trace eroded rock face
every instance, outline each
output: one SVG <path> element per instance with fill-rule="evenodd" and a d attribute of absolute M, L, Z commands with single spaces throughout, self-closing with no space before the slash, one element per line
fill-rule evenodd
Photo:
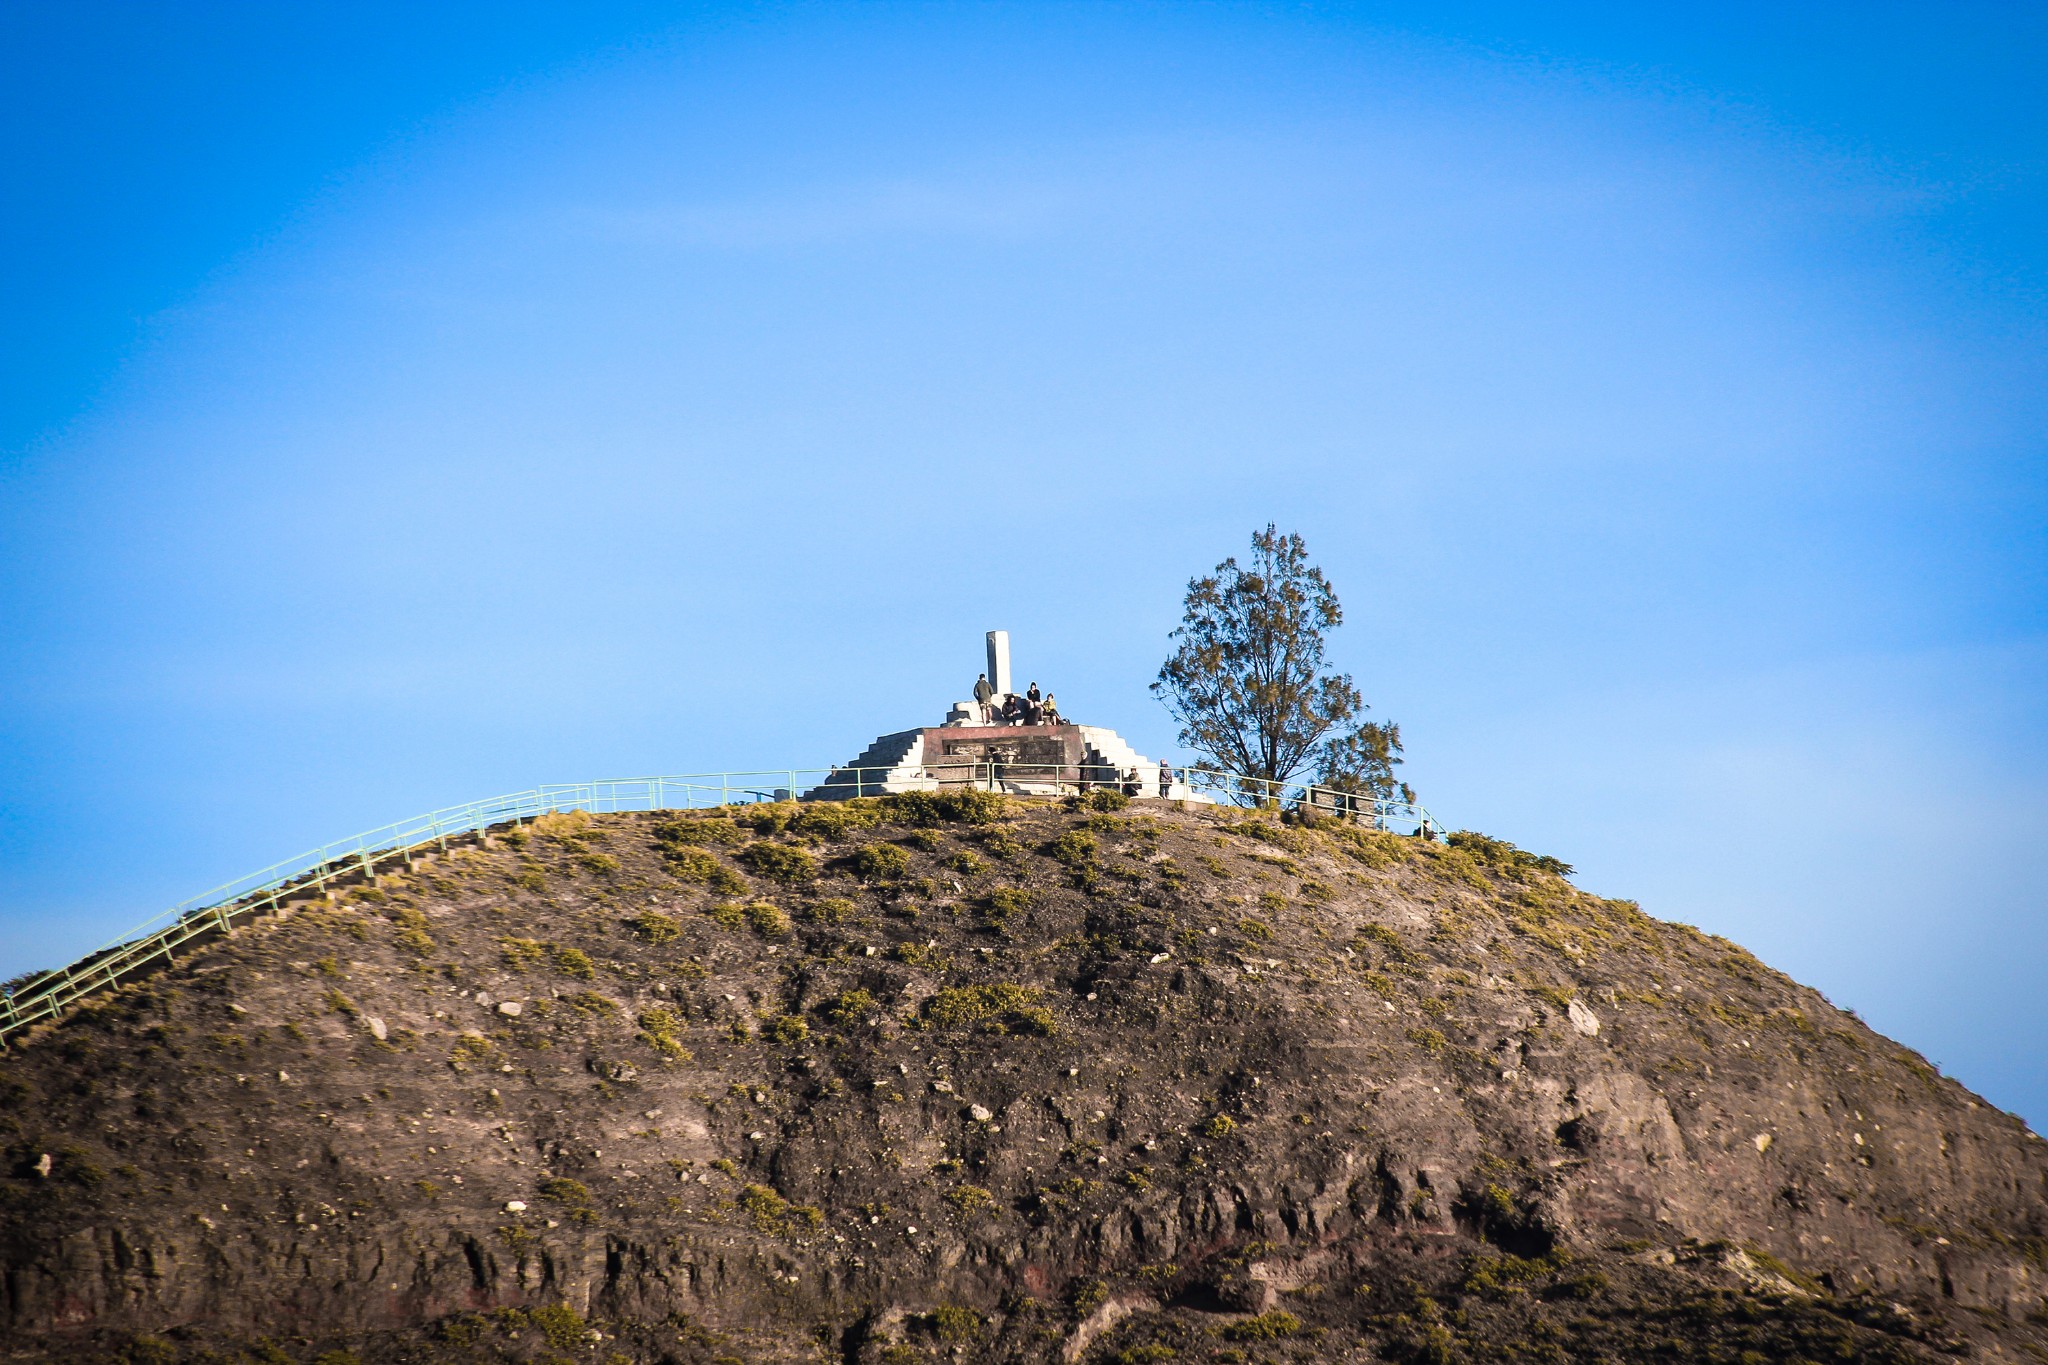
<path fill-rule="evenodd" d="M 702 815 L 565 816 L 455 848 L 258 925 L 24 1043 L 0 1060 L 0 1337 L 15 1359 L 541 1360 L 910 1359 L 1146 1360 L 1299 1354 L 1362 1359 L 1923 1359 L 1966 1347 L 1991 1360 L 2048 1348 L 2048 1149 L 2019 1124 L 1731 944 L 1580 892 L 1508 846 L 1474 838 L 1451 847 L 1233 812 L 960 799 L 753 807 Z"/>

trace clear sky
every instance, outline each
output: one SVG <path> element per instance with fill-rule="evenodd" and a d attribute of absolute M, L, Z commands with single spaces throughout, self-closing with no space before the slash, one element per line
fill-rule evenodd
<path fill-rule="evenodd" d="M 17 4 L 0 11 L 0 976 L 64 961 L 188 894 L 328 839 L 426 809 L 554 780 L 846 761 L 877 733 L 935 721 L 972 683 L 984 629 L 1009 628 L 1020 675 L 1158 753 L 1173 729 L 1148 692 L 1186 584 L 1271 520 L 1305 535 L 1348 608 L 1332 652 L 1408 740 L 1407 777 L 1442 817 L 1569 860 L 1583 886 L 1737 939 L 2038 1125 L 2048 1121 L 2048 640 L 2048 345 L 2048 8 L 2011 4 L 1277 5 Z"/>

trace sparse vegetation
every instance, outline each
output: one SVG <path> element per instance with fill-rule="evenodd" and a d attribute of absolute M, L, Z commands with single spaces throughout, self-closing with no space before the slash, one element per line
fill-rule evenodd
<path fill-rule="evenodd" d="M 807 850 L 791 845 L 764 841 L 748 845 L 738 856 L 754 873 L 788 885 L 801 885 L 815 880 L 818 875 L 817 861 Z"/>
<path fill-rule="evenodd" d="M 905 850 L 893 844 L 875 843 L 862 846 L 851 857 L 850 864 L 854 872 L 864 880 L 875 881 L 894 881 L 906 876 L 910 869 L 910 858 Z"/>
<path fill-rule="evenodd" d="M 925 1005 L 925 1019 L 936 1029 L 957 1029 L 974 1027 L 991 1034 L 1018 1033 L 1050 1036 L 1058 1031 L 1055 1017 L 1041 1004 L 1042 992 L 1038 989 L 1004 982 L 943 989 Z"/>
<path fill-rule="evenodd" d="M 314 897 L 262 928 L 197 948 L 0 1053 L 0 1222 L 45 1265 L 79 1228 L 83 1276 L 111 1246 L 201 1248 L 155 1261 L 167 1295 L 217 1247 L 266 1299 L 343 1317 L 359 1305 L 294 1268 L 389 1253 L 390 1210 L 476 1240 L 436 1272 L 459 1296 L 481 1274 L 504 1306 L 358 1334 L 301 1326 L 289 1360 L 344 1346 L 366 1359 L 675 1360 L 1052 1358 L 1089 1322 L 1080 1364 L 1282 1365 L 1311 1359 L 1545 1365 L 1571 1360 L 1866 1361 L 2013 1355 L 2036 1322 L 1974 1309 L 1978 1284 L 2047 1268 L 2035 1138 L 1923 1063 L 1726 942 L 1586 893 L 1501 841 L 1431 844 L 1284 812 L 997 800 L 981 825 L 946 801 L 783 802 L 677 817 L 633 813 L 538 825 L 520 850 L 508 830 Z M 1697 1197 L 1710 1179 L 1729 1241 L 1688 1244 L 1642 1210 Z M 181 1359 L 278 1360 L 198 1319 L 161 1338 Z M 789 885 L 733 857 L 761 843 L 808 852 L 820 880 Z M 666 1321 L 635 1306 L 668 1294 L 687 1263 L 717 1286 Z M 855 885 L 850 858 L 864 844 L 904 855 L 903 873 Z M 1972 1267 L 1950 1299 L 1912 1287 L 1941 1254 Z M 876 1294 L 806 1318 L 856 1260 Z M 746 891 L 654 874 L 650 854 L 686 871 L 696 855 Z M 589 1321 L 547 1297 L 586 1292 L 565 1274 L 606 1276 Z M 507 877 L 545 859 L 556 896 L 511 895 Z M 75 1337 L 117 1365 L 144 1358 L 115 1336 Z M 432 925 L 427 954 L 396 942 L 409 913 Z M 1598 1036 L 1575 1034 L 1565 1012 L 1574 999 L 1599 1012 Z M 1040 857 L 1068 833 L 1091 839 L 1062 864 Z M 621 867 L 593 879 L 578 861 L 600 851 Z"/>

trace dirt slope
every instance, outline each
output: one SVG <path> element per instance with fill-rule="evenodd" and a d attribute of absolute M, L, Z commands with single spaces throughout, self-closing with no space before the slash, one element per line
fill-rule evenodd
<path fill-rule="evenodd" d="M 1580 892 L 1523 852 L 1468 836 L 1453 847 L 1218 810 L 917 798 L 705 813 L 559 817 L 455 848 L 247 929 L 0 1057 L 0 1359 L 34 1361 L 845 1361 L 1712 1360 L 2048 1360 L 2048 1145 L 1903 1050 L 1729 943 Z"/>

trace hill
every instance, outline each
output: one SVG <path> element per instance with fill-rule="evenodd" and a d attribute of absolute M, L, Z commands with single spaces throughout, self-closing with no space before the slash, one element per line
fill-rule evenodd
<path fill-rule="evenodd" d="M 0 1359 L 19 1361 L 523 1362 L 920 1361 L 1884 1361 L 2048 1359 L 2048 1145 L 1923 1062 L 1730 943 L 1575 889 L 1549 860 L 1470 834 L 1449 846 L 1241 811 L 1097 800 L 1024 803 L 973 793 L 703 812 L 546 817 L 303 901 L 20 1042 L 0 1060 Z"/>

